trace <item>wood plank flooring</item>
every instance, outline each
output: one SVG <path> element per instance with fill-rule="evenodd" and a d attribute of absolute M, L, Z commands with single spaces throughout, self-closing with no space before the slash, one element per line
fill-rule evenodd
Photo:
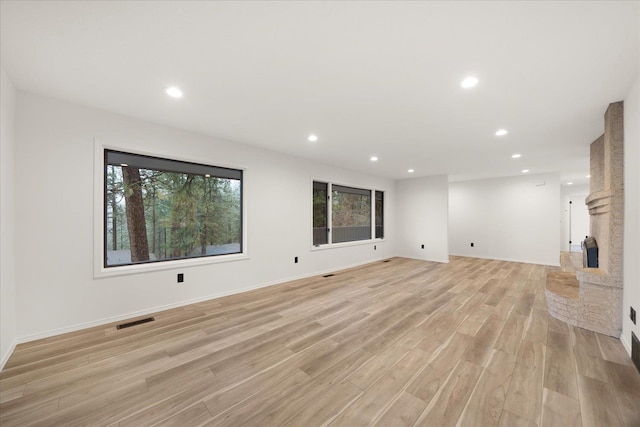
<path fill-rule="evenodd" d="M 121 330 L 109 325 L 19 345 L 0 375 L 0 424 L 4 426 L 240 426 L 582 426 L 640 426 L 640 376 L 617 339 L 570 326 L 547 315 L 544 293 L 546 266 L 457 257 L 445 264 L 398 258 L 338 272 L 333 276 L 305 279 L 157 313 L 153 322 Z"/>

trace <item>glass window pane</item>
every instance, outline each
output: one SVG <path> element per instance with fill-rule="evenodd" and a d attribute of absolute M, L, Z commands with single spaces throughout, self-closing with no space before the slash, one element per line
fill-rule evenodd
<path fill-rule="evenodd" d="M 384 193 L 380 191 L 376 191 L 375 194 L 375 238 L 384 238 L 384 223 L 383 219 L 384 215 Z"/>
<path fill-rule="evenodd" d="M 105 155 L 105 267 L 238 253 L 242 253 L 242 171 L 106 150 Z"/>
<path fill-rule="evenodd" d="M 336 243 L 371 239 L 371 191 L 339 186 L 332 186 L 332 243 Z"/>
<path fill-rule="evenodd" d="M 327 190 L 328 186 L 326 183 L 314 182 L 313 185 L 313 244 L 315 245 L 328 244 L 328 203 Z"/>

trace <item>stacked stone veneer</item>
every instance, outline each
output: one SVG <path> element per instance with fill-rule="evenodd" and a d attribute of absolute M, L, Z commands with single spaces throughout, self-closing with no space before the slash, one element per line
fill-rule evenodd
<path fill-rule="evenodd" d="M 586 200 L 590 215 L 590 228 L 591 236 L 595 237 L 599 252 L 599 268 L 580 268 L 575 272 L 578 283 L 578 295 L 558 291 L 557 287 L 549 286 L 553 273 L 548 277 L 546 293 L 549 312 L 555 317 L 574 325 L 619 338 L 621 332 L 622 322 L 623 268 L 623 213 L 624 207 L 623 186 L 623 102 L 611 103 L 605 114 L 605 133 L 590 145 L 590 193 Z"/>
<path fill-rule="evenodd" d="M 560 291 L 557 286 L 549 286 L 550 281 L 555 281 L 552 277 L 554 273 L 549 273 L 547 280 L 546 297 L 549 313 L 554 317 L 573 325 L 608 335 L 619 337 L 621 330 L 621 315 L 622 289 L 609 285 L 605 274 L 600 271 L 588 272 L 586 279 L 579 280 L 575 277 L 584 274 L 584 270 L 600 270 L 598 269 L 582 269 L 574 273 L 569 273 L 570 278 L 566 278 L 562 285 L 565 289 Z M 599 284 L 597 278 L 601 279 Z"/>
<path fill-rule="evenodd" d="M 572 324 L 578 325 L 579 313 L 579 283 L 576 278 L 575 272 L 570 272 L 561 271 L 557 272 L 548 273 L 546 287 L 546 298 L 550 314 L 559 319 Z"/>

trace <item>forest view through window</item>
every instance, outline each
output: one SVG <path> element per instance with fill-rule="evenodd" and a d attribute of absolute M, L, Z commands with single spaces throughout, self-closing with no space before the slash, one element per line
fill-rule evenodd
<path fill-rule="evenodd" d="M 383 210 L 384 212 L 383 192 L 313 181 L 313 245 L 318 246 L 328 244 L 367 240 L 384 237 Z M 376 219 L 372 228 L 372 215 Z M 371 199 L 375 193 L 375 200 Z"/>
<path fill-rule="evenodd" d="M 105 242 L 105 257 L 104 262 L 106 267 L 209 256 L 242 253 L 242 171 L 238 170 L 178 161 L 109 150 L 105 150 L 105 222 L 104 226 Z"/>
<path fill-rule="evenodd" d="M 337 243 L 361 240 L 366 240 L 371 238 L 371 191 L 367 190 L 335 185 L 332 185 L 332 242 Z"/>

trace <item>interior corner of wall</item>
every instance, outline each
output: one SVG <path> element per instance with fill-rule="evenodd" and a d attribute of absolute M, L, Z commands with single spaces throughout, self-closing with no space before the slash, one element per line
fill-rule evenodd
<path fill-rule="evenodd" d="M 0 356 L 0 371 L 1 373 L 4 368 L 4 367 L 15 350 L 17 343 L 18 342 L 14 339 L 10 346 L 7 349 L 5 353 Z"/>

